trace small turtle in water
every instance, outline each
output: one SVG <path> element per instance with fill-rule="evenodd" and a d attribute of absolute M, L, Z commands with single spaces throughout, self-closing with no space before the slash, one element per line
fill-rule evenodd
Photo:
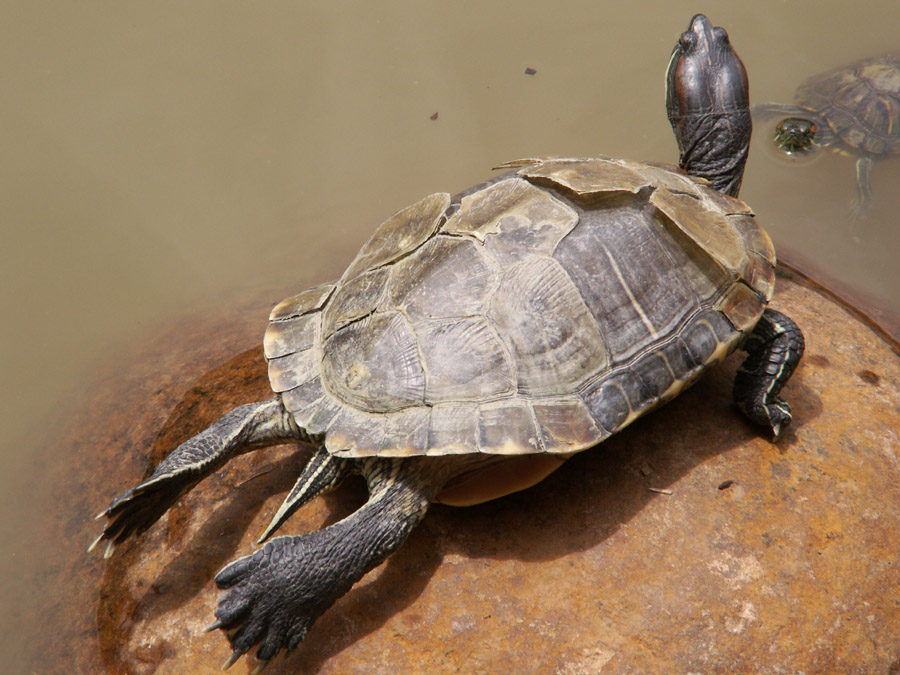
<path fill-rule="evenodd" d="M 766 103 L 753 105 L 753 114 L 762 119 L 780 116 L 787 116 L 776 129 L 774 140 L 777 146 L 790 153 L 807 152 L 817 147 L 830 147 L 840 152 L 857 157 L 856 170 L 857 196 L 850 209 L 856 217 L 863 217 L 871 204 L 870 175 L 875 159 L 881 156 L 900 153 L 900 51 L 866 59 L 811 77 L 798 87 L 795 94 L 796 105 Z"/>
<path fill-rule="evenodd" d="M 747 206 L 737 200 L 751 135 L 747 74 L 723 30 L 698 14 L 673 50 L 667 76 L 667 110 L 679 143 L 683 172 L 674 167 L 606 158 L 526 160 L 505 165 L 511 171 L 453 197 L 434 193 L 385 221 L 338 281 L 308 290 L 274 307 L 263 343 L 275 399 L 240 406 L 174 450 L 145 481 L 116 498 L 100 515 L 109 519 L 97 542 L 108 540 L 107 550 L 150 527 L 179 497 L 239 453 L 292 440 L 312 445 L 316 450 L 259 541 L 267 540 L 297 508 L 356 471 L 366 479 L 370 497 L 359 510 L 334 525 L 300 536 L 280 536 L 221 570 L 214 579 L 223 593 L 211 629 L 223 629 L 234 651 L 226 666 L 257 645 L 261 664 L 300 644 L 313 622 L 360 578 L 399 548 L 433 501 L 467 506 L 534 485 L 575 453 L 590 448 L 680 392 L 737 347 L 749 353 L 734 382 L 734 399 L 747 417 L 778 435 L 791 420 L 790 406 L 777 395 L 803 354 L 803 335 L 790 319 L 765 307 L 773 294 L 775 256 L 770 241 Z"/>

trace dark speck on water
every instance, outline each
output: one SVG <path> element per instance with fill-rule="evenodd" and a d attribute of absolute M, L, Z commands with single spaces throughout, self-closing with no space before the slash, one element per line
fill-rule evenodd
<path fill-rule="evenodd" d="M 535 75 L 537 72 L 534 68 L 528 67 L 526 67 L 525 72 L 526 75 Z"/>

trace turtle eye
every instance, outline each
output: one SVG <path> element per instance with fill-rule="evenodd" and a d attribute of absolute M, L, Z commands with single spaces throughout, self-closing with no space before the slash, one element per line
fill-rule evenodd
<path fill-rule="evenodd" d="M 729 37 L 726 30 L 720 27 L 713 28 L 713 33 L 715 40 L 724 44 L 729 44 Z"/>

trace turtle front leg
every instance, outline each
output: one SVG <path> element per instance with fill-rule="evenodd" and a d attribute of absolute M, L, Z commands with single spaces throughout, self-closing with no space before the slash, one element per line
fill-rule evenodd
<path fill-rule="evenodd" d="M 777 395 L 792 374 L 804 351 L 804 339 L 800 328 L 789 318 L 777 311 L 766 309 L 752 332 L 744 342 L 743 348 L 749 354 L 739 369 L 735 378 L 733 393 L 734 400 L 745 415 L 754 423 L 770 427 L 776 439 L 792 419 L 790 405 Z"/>
<path fill-rule="evenodd" d="M 180 445 L 163 460 L 149 478 L 118 496 L 96 518 L 107 517 L 108 521 L 102 533 L 90 546 L 90 551 L 105 538 L 108 542 L 104 557 L 109 557 L 117 544 L 146 530 L 164 514 L 182 495 L 234 457 L 251 450 L 284 442 L 308 440 L 295 423 L 292 416 L 282 405 L 279 398 L 268 401 L 249 404 L 234 409 L 205 430 Z"/>
<path fill-rule="evenodd" d="M 858 159 L 856 165 L 856 178 L 857 196 L 852 203 L 850 211 L 852 216 L 856 219 L 861 219 L 865 217 L 871 205 L 871 194 L 870 179 L 871 171 L 874 165 L 874 160 L 868 156 L 863 156 Z"/>
<path fill-rule="evenodd" d="M 217 586 L 228 591 L 220 600 L 215 613 L 217 620 L 206 630 L 223 629 L 234 651 L 223 668 L 227 668 L 259 642 L 257 657 L 265 663 L 283 649 L 292 650 L 298 646 L 314 621 L 364 575 L 397 550 L 424 516 L 435 490 L 427 476 L 417 474 L 417 462 L 409 460 L 366 460 L 361 469 L 369 486 L 370 497 L 366 504 L 350 516 L 324 529 L 301 536 L 275 538 L 257 551 L 226 566 L 215 578 Z"/>

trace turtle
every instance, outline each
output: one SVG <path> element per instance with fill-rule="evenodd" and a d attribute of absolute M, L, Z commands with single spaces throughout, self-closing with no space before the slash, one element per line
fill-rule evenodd
<path fill-rule="evenodd" d="M 484 502 L 535 485 L 575 454 L 593 447 L 676 395 L 738 347 L 749 353 L 734 379 L 734 399 L 747 418 L 778 437 L 792 420 L 790 405 L 778 394 L 802 358 L 803 332 L 788 317 L 766 306 L 774 291 L 775 254 L 770 239 L 738 196 L 751 134 L 747 75 L 725 32 L 697 14 L 672 51 L 667 74 L 667 113 L 679 143 L 680 167 L 604 157 L 527 159 L 504 164 L 502 173 L 454 196 L 437 192 L 394 214 L 379 226 L 338 281 L 308 289 L 279 303 L 271 312 L 263 344 L 274 399 L 239 406 L 172 451 L 143 482 L 119 495 L 97 516 L 108 520 L 92 548 L 105 539 L 108 558 L 115 546 L 148 529 L 178 498 L 237 454 L 291 441 L 313 447 L 307 463 L 258 542 L 264 546 L 225 566 L 214 578 L 222 593 L 209 631 L 222 629 L 233 650 L 225 668 L 255 647 L 261 668 L 280 652 L 297 648 L 315 620 L 365 574 L 398 549 L 434 502 L 462 506 Z M 364 476 L 369 500 L 355 512 L 329 527 L 297 536 L 270 537 L 304 503 L 333 488 L 352 472 Z"/>
<path fill-rule="evenodd" d="M 789 117 L 780 123 L 774 137 L 775 145 L 788 152 L 807 152 L 822 147 L 829 147 L 841 153 L 856 157 L 856 179 L 857 195 L 851 205 L 851 213 L 858 218 L 864 217 L 871 205 L 870 175 L 876 158 L 900 153 L 900 50 L 862 60 L 813 76 L 802 83 L 795 92 L 796 105 L 766 103 L 753 105 L 753 115 L 763 119 L 781 116 Z"/>

